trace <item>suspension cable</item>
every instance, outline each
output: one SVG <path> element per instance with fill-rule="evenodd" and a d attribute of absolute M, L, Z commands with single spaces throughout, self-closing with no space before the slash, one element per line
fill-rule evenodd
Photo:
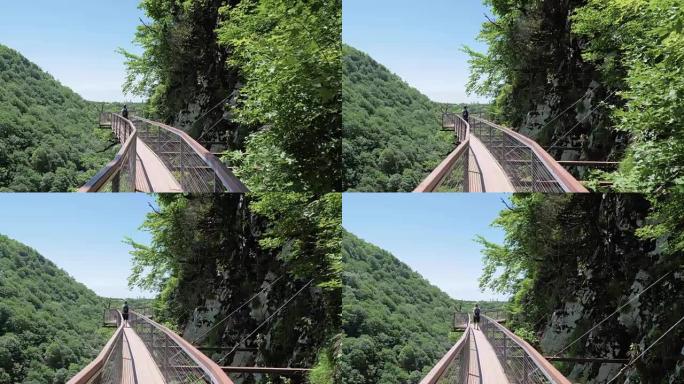
<path fill-rule="evenodd" d="M 673 271 L 670 271 L 655 281 L 642 291 L 622 305 L 617 309 L 594 326 L 569 344 L 554 354 L 553 357 L 558 357 L 560 353 L 566 350 L 571 346 L 602 324 L 613 316 L 621 311 L 621 309 L 625 307 L 632 302 L 638 298 L 656 284 L 662 280 L 666 277 L 673 273 Z"/>
<path fill-rule="evenodd" d="M 558 143 L 569 134 L 582 123 L 590 116 L 601 106 L 601 103 L 605 102 L 605 101 L 617 92 L 617 90 L 616 90 L 612 92 L 602 100 L 585 116 L 570 129 L 548 147 L 549 150 Z"/>
<path fill-rule="evenodd" d="M 202 139 L 205 135 L 205 134 L 209 132 L 220 123 L 224 120 L 223 116 L 222 116 L 209 128 L 204 130 L 197 140 L 198 141 Z"/>
<path fill-rule="evenodd" d="M 241 344 L 251 337 L 260 329 L 274 317 L 302 292 L 310 285 L 313 283 L 314 279 L 312 279 L 307 283 L 298 291 L 292 296 L 271 315 L 254 329 L 252 332 L 237 343 L 236 344 L 231 351 L 230 351 L 217 361 L 218 364 L 222 364 L 226 358 L 232 354 Z"/>
<path fill-rule="evenodd" d="M 196 122 L 207 116 L 208 114 L 214 110 L 220 105 L 222 104 L 230 98 L 232 96 L 228 96 L 210 109 L 201 116 L 194 121 Z"/>
<path fill-rule="evenodd" d="M 540 127 L 540 131 L 542 130 L 558 119 L 581 101 L 587 97 L 586 91 L 585 94 L 584 94 L 571 105 L 567 108 L 558 114 L 547 123 L 543 125 L 541 129 Z M 593 91 L 594 91 L 598 89 L 603 85 L 599 85 L 598 87 L 593 89 Z"/>
<path fill-rule="evenodd" d="M 605 384 L 610 384 L 622 375 L 627 368 L 628 368 L 638 360 L 650 349 L 655 345 L 665 336 L 680 324 L 684 321 L 684 316 L 681 318 L 664 333 L 659 337 L 640 354 L 636 357 L 630 361 L 610 380 Z"/>
<path fill-rule="evenodd" d="M 268 289 L 272 288 L 278 281 L 282 279 L 283 275 L 282 275 L 272 282 L 266 287 L 254 295 L 248 300 L 241 305 L 204 332 L 194 338 L 190 342 L 194 344 L 200 341 L 210 332 L 214 329 L 219 325 L 228 319 L 240 310 L 250 303 L 257 297 Z"/>

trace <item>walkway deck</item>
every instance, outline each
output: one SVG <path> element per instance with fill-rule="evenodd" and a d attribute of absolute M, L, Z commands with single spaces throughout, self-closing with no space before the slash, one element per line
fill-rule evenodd
<path fill-rule="evenodd" d="M 132 328 L 126 327 L 124 330 L 124 334 L 129 346 L 132 359 L 135 363 L 134 368 L 138 383 L 151 384 L 166 384 L 162 374 L 142 340 Z"/>
<path fill-rule="evenodd" d="M 123 361 L 122 368 L 122 379 L 121 384 L 136 384 L 134 366 L 129 345 L 127 340 L 124 335 L 123 342 L 123 350 L 122 357 Z"/>
<path fill-rule="evenodd" d="M 481 377 L 480 366 L 478 360 L 478 355 L 477 348 L 475 343 L 472 338 L 469 344 L 469 364 L 468 371 L 469 369 L 467 384 L 481 384 Z"/>
<path fill-rule="evenodd" d="M 136 143 L 137 158 L 136 159 L 136 191 L 149 193 L 153 192 L 162 193 L 168 193 L 183 192 L 182 187 L 157 155 L 139 138 Z"/>
<path fill-rule="evenodd" d="M 504 384 L 509 383 L 508 379 L 497 357 L 493 348 L 486 338 L 482 331 L 473 328 L 473 338 L 471 344 L 474 344 L 477 351 L 477 360 L 480 368 L 479 371 L 481 375 L 482 383 L 488 383 Z M 474 373 L 471 370 L 471 378 Z"/>
<path fill-rule="evenodd" d="M 482 175 L 484 187 L 484 192 L 515 192 L 514 188 L 510 182 L 504 170 L 481 141 L 476 136 L 471 134 L 470 137 L 470 148 Z M 481 187 L 477 189 L 482 189 Z"/>

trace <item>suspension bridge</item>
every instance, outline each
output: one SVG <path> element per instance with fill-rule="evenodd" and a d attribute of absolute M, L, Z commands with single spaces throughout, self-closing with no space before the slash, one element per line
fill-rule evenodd
<path fill-rule="evenodd" d="M 570 193 L 588 192 L 586 188 L 577 180 L 557 161 L 538 144 L 524 135 L 480 117 L 471 117 L 469 123 L 460 116 L 453 113 L 444 113 L 442 117 L 442 129 L 453 132 L 458 144 L 455 150 L 448 155 L 413 192 L 525 192 Z M 592 161 L 574 165 L 591 165 Z"/>
<path fill-rule="evenodd" d="M 307 373 L 310 369 L 289 368 L 221 366 L 203 353 L 201 349 L 166 327 L 152 320 L 152 316 L 140 311 L 129 311 L 129 321 L 124 321 L 122 313 L 117 309 L 107 309 L 104 313 L 104 325 L 117 327 L 112 336 L 96 358 L 87 366 L 70 380 L 66 384 L 153 384 L 188 383 L 233 384 L 227 373 L 244 374 L 262 374 L 280 376 L 299 376 Z"/>
<path fill-rule="evenodd" d="M 105 112 L 100 114 L 99 125 L 103 128 L 111 128 L 121 147 L 114 159 L 110 162 L 84 185 L 78 192 L 192 192 L 196 193 L 229 192 L 244 193 L 249 191 L 226 165 L 209 151 L 181 130 L 164 124 L 133 115 L 130 120 L 116 113 Z"/>
<path fill-rule="evenodd" d="M 535 349 L 501 324 L 505 322 L 501 315 L 487 315 L 483 313 L 478 328 L 472 323 L 468 313 L 456 313 L 454 320 L 454 328 L 463 330 L 463 334 L 457 342 L 431 370 L 419 384 L 457 383 L 464 384 L 487 384 L 491 383 L 500 384 L 570 384 L 571 382 L 566 378 L 543 356 Z"/>

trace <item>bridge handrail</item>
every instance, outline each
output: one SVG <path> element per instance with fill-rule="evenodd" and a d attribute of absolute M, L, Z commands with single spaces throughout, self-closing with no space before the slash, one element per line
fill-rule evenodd
<path fill-rule="evenodd" d="M 465 351 L 466 357 L 466 361 L 469 357 L 469 348 L 468 348 L 471 335 L 470 322 L 470 318 L 469 316 L 466 330 L 461 337 L 456 343 L 439 361 L 420 382 L 420 384 L 437 384 L 442 378 L 449 367 L 455 360 L 458 357 Z M 469 364 L 467 362 L 463 364 L 465 367 L 465 376 L 467 377 Z M 463 378 L 463 366 L 461 368 L 461 375 Z"/>
<path fill-rule="evenodd" d="M 134 116 L 134 119 L 139 120 L 156 127 L 160 128 L 177 136 L 192 149 L 213 172 L 225 188 L 230 192 L 245 193 L 250 192 L 247 188 L 233 173 L 230 169 L 213 154 L 183 131 L 174 127 L 161 123 L 137 116 Z"/>
<path fill-rule="evenodd" d="M 219 365 L 201 352 L 191 344 L 180 336 L 166 327 L 132 310 L 131 314 L 140 318 L 145 322 L 162 332 L 180 347 L 186 355 L 190 357 L 204 373 L 208 375 L 211 379 L 213 384 L 233 384 L 233 382 L 222 369 Z"/>
<path fill-rule="evenodd" d="M 110 310 L 116 313 L 118 327 L 112 336 L 102 349 L 96 358 L 83 369 L 67 382 L 67 384 L 86 384 L 90 382 L 102 371 L 118 344 L 119 340 L 123 338 L 123 331 L 124 325 L 121 313 L 117 310 Z"/>
<path fill-rule="evenodd" d="M 509 136 L 531 150 L 539 161 L 554 178 L 565 192 L 578 193 L 586 193 L 589 191 L 578 181 L 549 154 L 537 143 L 533 140 L 515 131 L 479 117 L 473 116 L 473 119 L 500 131 Z"/>
<path fill-rule="evenodd" d="M 470 124 L 457 114 L 444 114 L 442 122 L 443 126 L 447 124 L 445 120 L 453 119 L 454 131 L 460 142 L 456 149 L 449 154 L 413 191 L 417 193 L 426 192 L 432 192 L 436 190 L 442 182 L 453 170 L 458 160 L 462 158 L 465 153 L 467 156 L 470 146 Z M 466 162 L 465 177 L 464 182 L 467 182 L 468 169 L 467 168 L 468 164 Z M 465 185 L 466 190 L 467 192 L 467 185 Z"/>
<path fill-rule="evenodd" d="M 138 134 L 134 124 L 129 120 L 118 114 L 113 113 L 109 113 L 112 129 L 122 145 L 115 158 L 111 161 L 85 184 L 77 192 L 99 192 L 111 179 L 120 174 L 121 170 L 128 166 L 129 168 L 128 180 L 125 180 L 127 189 L 135 192 L 136 148 L 137 138 Z M 118 185 L 113 188 L 118 190 Z"/>
<path fill-rule="evenodd" d="M 498 331 L 502 332 L 506 338 L 512 341 L 521 348 L 539 370 L 551 383 L 558 384 L 573 384 L 564 376 L 547 360 L 534 348 L 521 338 L 493 319 L 485 315 L 482 315 L 482 328 L 486 337 L 489 338 L 485 329 L 488 325 L 495 327 Z M 506 371 L 506 362 L 502 361 L 501 363 Z"/>

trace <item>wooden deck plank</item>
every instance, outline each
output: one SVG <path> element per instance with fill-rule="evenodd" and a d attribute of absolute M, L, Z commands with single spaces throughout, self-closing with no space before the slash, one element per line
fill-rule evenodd
<path fill-rule="evenodd" d="M 139 138 L 136 143 L 136 149 L 141 168 L 136 168 L 136 179 L 141 178 L 141 180 L 136 180 L 136 187 L 140 184 L 140 188 L 144 188 L 144 182 L 148 184 L 151 190 L 145 192 L 171 193 L 178 192 L 182 192 L 182 188 L 176 179 L 166 167 L 160 158 Z"/>
<path fill-rule="evenodd" d="M 509 180 L 508 177 L 500 165 L 481 141 L 476 136 L 471 134 L 470 139 L 470 147 L 479 167 L 481 171 L 484 183 L 484 192 L 516 192 Z"/>
<path fill-rule="evenodd" d="M 486 338 L 482 331 L 478 329 L 473 329 L 474 342 L 477 349 L 477 359 L 481 368 L 482 383 L 487 384 L 492 383 L 501 384 L 505 384 L 509 383 L 508 379 L 497 357 L 493 348 Z"/>
<path fill-rule="evenodd" d="M 469 344 L 469 354 L 470 352 L 469 361 L 469 373 L 467 383 L 470 384 L 481 384 L 481 376 L 477 353 L 476 344 L 471 333 L 471 338 Z"/>
<path fill-rule="evenodd" d="M 126 327 L 124 331 L 126 337 L 129 345 L 132 358 L 138 383 L 151 384 L 166 384 L 163 376 L 142 340 L 132 328 Z"/>
<path fill-rule="evenodd" d="M 130 350 L 126 336 L 124 334 L 123 341 L 123 352 L 122 356 L 123 360 L 122 373 L 122 379 L 121 384 L 136 384 L 134 368 L 133 367 L 133 362 Z"/>

